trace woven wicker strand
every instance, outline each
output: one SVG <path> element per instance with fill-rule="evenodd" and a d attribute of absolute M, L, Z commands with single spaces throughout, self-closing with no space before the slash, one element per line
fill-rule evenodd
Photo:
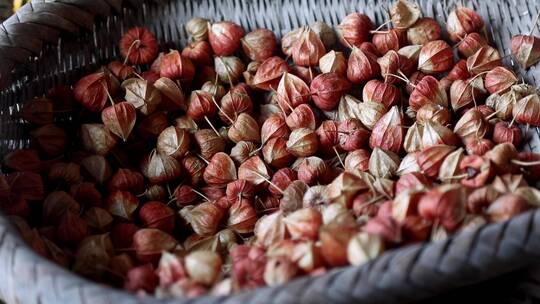
<path fill-rule="evenodd" d="M 445 241 L 417 244 L 389 251 L 364 266 L 337 269 L 319 277 L 304 277 L 282 286 L 260 289 L 226 297 L 204 297 L 188 300 L 177 299 L 161 300 L 150 297 L 141 298 L 82 278 L 35 254 L 21 239 L 5 217 L 0 214 L 0 298 L 9 303 L 278 303 L 379 303 L 412 302 L 443 293 L 458 287 L 480 282 L 534 263 L 540 256 L 540 211 L 531 211 L 510 220 L 459 233 Z M 54 84 L 71 83 L 84 73 L 118 56 L 116 44 L 122 33 L 132 25 L 148 26 L 164 43 L 161 48 L 180 47 L 188 40 L 182 24 L 192 16 L 201 16 L 216 20 L 226 19 L 236 21 L 248 29 L 267 27 L 282 35 L 293 28 L 319 20 L 335 25 L 348 13 L 355 11 L 364 12 L 380 24 L 386 19 L 382 6 L 375 1 L 301 0 L 274 1 L 270 0 L 193 0 L 189 1 L 97 0 L 34 0 L 2 24 L 0 32 L 0 82 L 7 86 L 0 94 L 0 155 L 8 151 L 29 145 L 27 128 L 18 118 L 21 104 L 32 97 L 43 93 Z M 509 54 L 508 45 L 512 34 L 528 32 L 533 16 L 540 7 L 539 1 L 473 1 L 464 1 L 464 5 L 475 8 L 484 18 L 489 26 L 487 30 L 495 44 L 503 54 Z M 444 20 L 457 1 L 420 0 L 425 15 Z M 540 73 L 534 66 L 526 74 L 516 68 L 517 73 L 530 83 L 540 78 Z M 531 294 L 537 285 L 540 271 L 529 272 L 531 278 L 523 288 Z M 536 130 L 529 130 L 531 139 L 525 149 L 536 151 L 540 140 Z"/>

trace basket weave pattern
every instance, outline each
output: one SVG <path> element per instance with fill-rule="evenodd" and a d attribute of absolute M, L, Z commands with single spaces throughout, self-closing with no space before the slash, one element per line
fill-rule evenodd
<path fill-rule="evenodd" d="M 532 211 L 507 221 L 460 233 L 444 241 L 428 244 L 418 244 L 387 252 L 377 259 L 361 267 L 351 267 L 335 270 L 323 276 L 301 278 L 283 286 L 262 289 L 221 298 L 205 297 L 189 300 L 159 300 L 152 298 L 139 298 L 117 290 L 88 281 L 36 255 L 25 245 L 4 216 L 0 215 L 0 298 L 10 303 L 256 303 L 385 303 L 420 300 L 462 286 L 491 278 L 530 264 L 540 257 L 540 211 Z M 0 154 L 28 145 L 28 130 L 18 115 L 22 102 L 44 92 L 57 83 L 71 83 L 84 72 L 92 70 L 111 59 L 119 57 L 116 44 L 123 32 L 133 25 L 147 26 L 164 43 L 161 48 L 178 48 L 186 43 L 187 37 L 182 24 L 194 15 L 216 20 L 226 19 L 236 21 L 247 29 L 266 27 L 279 34 L 283 34 L 294 28 L 319 20 L 335 25 L 347 14 L 354 11 L 364 12 L 379 24 L 386 20 L 383 5 L 377 1 L 299 0 L 228 0 L 154 1 L 132 0 L 34 0 L 2 24 L 0 31 L 0 84 L 6 88 L 0 92 Z M 507 55 L 511 35 L 528 31 L 535 13 L 540 9 L 540 2 L 531 0 L 491 1 L 475 0 L 462 3 L 476 9 L 486 20 L 488 34 L 503 55 Z M 463 1 L 420 0 L 424 15 L 445 21 L 447 12 Z M 516 69 L 517 74 L 532 83 L 540 79 L 540 71 L 533 67 L 526 73 Z M 524 149 L 536 150 L 540 141 L 536 130 L 529 130 L 531 139 Z"/>

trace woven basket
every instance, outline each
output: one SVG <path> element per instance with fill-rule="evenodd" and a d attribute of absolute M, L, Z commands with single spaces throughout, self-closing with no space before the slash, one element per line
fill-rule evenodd
<path fill-rule="evenodd" d="M 260 289 L 227 297 L 205 297 L 189 300 L 159 300 L 152 298 L 141 298 L 83 279 L 37 255 L 27 247 L 4 216 L 0 215 L 0 298 L 10 303 L 250 303 L 386 303 L 419 301 L 460 288 L 457 296 L 447 298 L 447 302 L 456 302 L 460 295 L 470 300 L 474 290 L 483 292 L 481 300 L 490 299 L 488 295 L 497 295 L 498 288 L 511 286 L 525 296 L 538 299 L 539 289 L 535 289 L 539 272 L 532 270 L 508 273 L 533 264 L 540 256 L 540 211 L 530 211 L 511 220 L 460 233 L 444 241 L 413 245 L 389 251 L 364 266 L 338 269 L 319 277 L 304 277 L 282 286 Z M 379 24 L 386 19 L 383 6 L 375 1 L 351 0 L 275 0 L 180 0 L 174 1 L 108 0 L 34 0 L 2 24 L 0 31 L 0 81 L 5 89 L 0 92 L 0 155 L 28 145 L 28 131 L 23 121 L 17 118 L 21 103 L 59 83 L 72 83 L 79 76 L 118 56 L 116 43 L 126 29 L 135 25 L 147 26 L 164 42 L 161 49 L 178 48 L 185 44 L 187 37 L 182 23 L 195 15 L 217 20 L 225 19 L 236 21 L 247 29 L 266 27 L 281 35 L 294 28 L 319 20 L 335 25 L 348 13 L 356 11 L 364 12 Z M 540 7 L 539 1 L 479 1 L 460 3 L 476 9 L 487 20 L 489 34 L 501 53 L 508 54 L 510 35 L 528 31 L 534 15 Z M 420 0 L 425 15 L 445 21 L 447 12 L 456 7 L 454 1 Z M 540 71 L 533 67 L 526 73 L 515 69 L 525 80 L 534 83 Z M 529 130 L 530 141 L 524 149 L 535 150 L 540 138 L 535 130 Z M 462 287 L 495 278 L 500 277 L 469 289 Z"/>

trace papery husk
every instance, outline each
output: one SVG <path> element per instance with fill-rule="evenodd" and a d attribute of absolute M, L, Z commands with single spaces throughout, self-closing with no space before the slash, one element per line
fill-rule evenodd
<path fill-rule="evenodd" d="M 383 178 L 387 178 L 391 177 L 396 174 L 397 169 L 398 171 L 400 161 L 400 157 L 396 154 L 391 151 L 384 150 L 380 148 L 376 147 L 371 154 L 369 161 L 369 169 L 370 173 L 377 177 Z"/>

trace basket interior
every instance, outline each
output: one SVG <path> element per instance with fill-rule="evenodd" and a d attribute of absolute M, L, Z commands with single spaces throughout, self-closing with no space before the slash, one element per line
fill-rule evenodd
<path fill-rule="evenodd" d="M 192 17 L 201 16 L 213 20 L 232 20 L 239 23 L 248 30 L 263 27 L 268 28 L 281 35 L 295 28 L 320 20 L 335 26 L 348 13 L 358 11 L 365 13 L 379 25 L 387 19 L 385 4 L 375 0 L 356 0 L 350 1 L 328 0 L 287 0 L 283 1 L 265 0 L 193 0 L 189 1 L 175 0 L 166 1 L 132 0 L 113 16 L 106 18 L 98 18 L 92 31 L 81 30 L 77 32 L 64 35 L 60 38 L 57 45 L 48 45 L 26 65 L 18 65 L 13 74 L 13 82 L 8 88 L 0 92 L 0 155 L 12 150 L 28 146 L 29 142 L 27 129 L 19 114 L 22 104 L 33 97 L 43 94 L 54 85 L 72 83 L 85 72 L 91 71 L 113 59 L 119 59 L 117 44 L 122 34 L 132 26 L 145 26 L 155 33 L 161 43 L 161 50 L 178 49 L 187 44 L 187 35 L 182 24 Z M 457 5 L 462 4 L 475 8 L 486 20 L 486 32 L 502 54 L 509 55 L 509 41 L 513 33 L 528 32 L 534 16 L 529 13 L 538 11 L 535 7 L 540 5 L 534 1 L 483 1 L 479 0 L 467 1 L 446 1 L 424 0 L 420 2 L 424 15 L 434 17 L 439 20 L 445 20 L 447 12 Z M 515 72 L 529 82 L 534 83 L 540 71 L 534 66 L 525 73 L 514 65 L 510 57 L 506 57 L 507 64 L 514 68 Z M 529 132 L 533 138 L 525 149 L 535 150 L 539 142 L 537 132 Z"/>

